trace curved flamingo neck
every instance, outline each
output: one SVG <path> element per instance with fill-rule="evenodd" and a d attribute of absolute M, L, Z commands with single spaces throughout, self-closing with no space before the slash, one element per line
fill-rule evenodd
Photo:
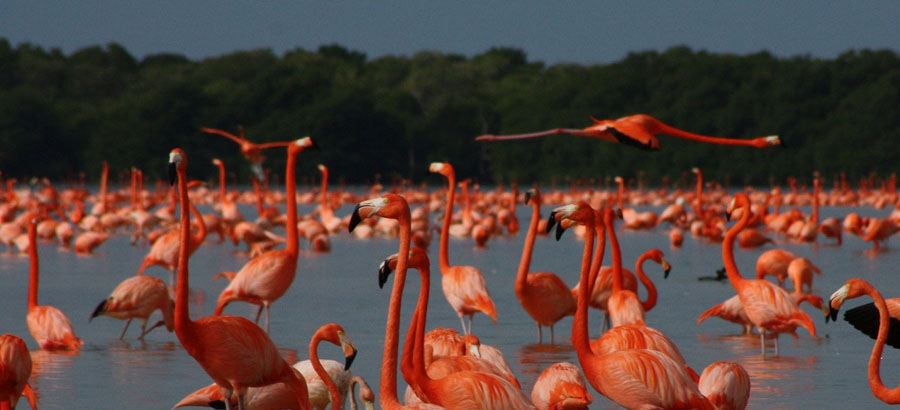
<path fill-rule="evenodd" d="M 193 341 L 185 335 L 191 331 L 193 323 L 190 318 L 188 304 L 189 279 L 188 264 L 189 255 L 188 246 L 190 239 L 190 229 L 189 200 L 187 192 L 185 167 L 180 165 L 177 169 L 178 191 L 180 203 L 180 240 L 176 286 L 175 307 L 175 328 L 176 334 L 183 345 L 190 345 Z"/>
<path fill-rule="evenodd" d="M 884 346 L 887 339 L 890 326 L 890 315 L 886 304 L 880 293 L 867 282 L 860 283 L 862 291 L 873 298 L 875 305 L 879 312 L 879 323 L 877 337 L 868 364 L 868 380 L 873 394 L 882 401 L 893 404 L 900 402 L 900 386 L 893 389 L 888 389 L 883 383 L 880 376 L 880 367 Z"/>
<path fill-rule="evenodd" d="M 288 149 L 285 179 L 286 193 L 287 218 L 286 222 L 287 240 L 286 251 L 293 257 L 294 263 L 296 263 L 299 247 L 297 227 L 297 215 L 296 182 L 295 172 L 296 162 L 296 156 L 302 149 L 293 144 Z"/>
<path fill-rule="evenodd" d="M 194 206 L 192 202 L 189 202 L 190 211 L 194 214 L 194 216 L 197 220 L 198 225 L 198 229 L 197 234 L 191 237 L 191 249 L 196 250 L 199 246 L 205 239 L 207 233 L 207 229 L 204 221 L 198 209 Z"/>
<path fill-rule="evenodd" d="M 591 219 L 585 226 L 587 232 L 585 238 L 582 259 L 579 287 L 580 291 L 577 300 L 576 310 L 572 326 L 572 342 L 582 366 L 593 354 L 590 348 L 589 342 L 587 308 L 589 301 L 591 289 L 591 285 L 588 281 L 595 232 L 595 223 Z"/>
<path fill-rule="evenodd" d="M 740 220 L 727 231 L 722 243 L 722 256 L 727 275 L 732 285 L 737 289 L 739 283 L 745 280 L 740 274 L 735 263 L 733 250 L 735 240 L 738 235 L 746 226 L 749 223 L 750 213 L 749 199 L 743 194 L 738 194 L 735 196 L 736 206 L 743 209 Z"/>
<path fill-rule="evenodd" d="M 446 176 L 448 180 L 448 189 L 446 209 L 441 231 L 439 255 L 439 269 L 443 275 L 450 268 L 448 252 L 449 240 L 449 228 L 452 215 L 456 184 L 455 171 L 451 169 Z"/>
<path fill-rule="evenodd" d="M 410 244 L 410 214 L 407 206 L 405 210 L 398 220 L 400 228 L 400 242 L 398 252 L 398 258 L 385 331 L 385 338 L 379 387 L 380 403 L 384 408 L 394 408 L 399 406 L 396 375 L 397 365 L 399 324 L 401 309 L 402 294 L 405 283 Z"/>
<path fill-rule="evenodd" d="M 654 283 L 645 274 L 643 270 L 643 263 L 650 258 L 650 250 L 641 255 L 638 259 L 635 265 L 635 272 L 641 282 L 647 289 L 647 299 L 641 302 L 642 307 L 646 312 L 656 306 L 658 295 Z"/>
<path fill-rule="evenodd" d="M 311 365 L 316 373 L 326 386 L 330 394 L 332 404 L 331 409 L 341 409 L 343 405 L 342 401 L 343 399 L 338 388 L 326 371 L 322 365 L 318 356 L 317 351 L 319 343 L 324 337 L 325 329 L 320 328 L 313 336 L 309 345 L 309 356 Z"/>
<path fill-rule="evenodd" d="M 38 253 L 36 239 L 36 224 L 30 222 L 28 229 L 29 251 L 30 269 L 29 276 L 28 309 L 30 311 L 38 305 L 39 266 Z"/>
<path fill-rule="evenodd" d="M 417 393 L 425 391 L 421 388 L 432 380 L 428 377 L 425 365 L 425 351 L 424 341 L 430 285 L 430 267 L 427 260 L 418 269 L 422 282 L 416 309 L 404 345 L 404 359 L 401 368 L 405 377 Z"/>
<path fill-rule="evenodd" d="M 613 278 L 613 293 L 622 290 L 623 286 L 622 271 L 622 264 L 621 253 L 615 230 L 612 210 L 605 211 L 604 221 L 609 239 L 612 252 Z"/>
<path fill-rule="evenodd" d="M 524 290 L 526 286 L 526 280 L 532 256 L 534 244 L 536 237 L 537 228 L 540 217 L 540 208 L 541 196 L 538 194 L 532 198 L 533 204 L 532 214 L 525 240 L 515 282 L 515 291 L 517 295 L 521 294 Z"/>

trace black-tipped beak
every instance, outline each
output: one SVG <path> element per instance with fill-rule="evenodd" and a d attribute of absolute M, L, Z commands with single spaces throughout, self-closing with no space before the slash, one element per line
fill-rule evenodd
<path fill-rule="evenodd" d="M 545 233 L 549 234 L 551 231 L 556 222 L 555 219 L 555 215 L 556 215 L 555 211 L 551 211 L 551 212 L 548 218 L 547 223 L 546 231 Z"/>
<path fill-rule="evenodd" d="M 352 233 L 355 228 L 362 220 L 361 216 L 359 214 L 360 205 L 358 203 L 356 207 L 355 207 L 350 219 L 348 227 L 348 232 Z"/>
<path fill-rule="evenodd" d="M 176 165 L 174 162 L 170 162 L 168 166 L 168 173 L 170 185 L 174 185 L 177 175 Z"/>
<path fill-rule="evenodd" d="M 664 279 L 667 279 L 671 270 L 671 266 L 667 264 L 665 264 L 664 267 Z"/>
<path fill-rule="evenodd" d="M 785 139 L 781 136 L 779 136 L 779 146 L 783 149 L 789 148 L 787 147 L 789 146 L 785 143 Z"/>
<path fill-rule="evenodd" d="M 310 147 L 308 148 L 310 149 L 318 151 L 321 150 L 319 145 L 313 140 L 312 139 Z"/>
<path fill-rule="evenodd" d="M 378 277 L 378 282 L 379 288 L 383 288 L 383 286 L 386 282 L 392 271 L 389 266 L 389 259 L 385 259 L 381 264 L 379 268 Z"/>
<path fill-rule="evenodd" d="M 525 194 L 525 198 L 524 203 L 527 204 L 528 204 L 532 196 L 533 196 L 531 192 L 530 191 L 526 191 Z"/>
<path fill-rule="evenodd" d="M 621 208 L 616 208 L 615 211 L 615 217 L 618 219 L 622 220 L 623 218 L 623 212 Z"/>
<path fill-rule="evenodd" d="M 831 307 L 829 302 L 829 304 L 825 307 L 829 310 L 828 311 L 825 317 L 826 323 L 830 320 L 836 322 L 839 310 L 840 309 L 835 309 Z"/>
<path fill-rule="evenodd" d="M 107 299 L 104 299 L 104 300 L 100 302 L 91 315 L 89 319 L 89 323 L 94 318 L 98 316 L 103 312 L 105 308 L 107 303 Z"/>
<path fill-rule="evenodd" d="M 351 355 L 345 356 L 345 362 L 344 369 L 345 371 L 350 369 L 350 367 L 356 356 L 358 351 L 354 349 Z"/>
<path fill-rule="evenodd" d="M 567 228 L 564 228 L 562 223 L 558 223 L 556 227 L 556 231 L 555 236 L 557 241 L 559 241 L 561 237 L 566 229 Z"/>
<path fill-rule="evenodd" d="M 726 210 L 725 215 L 726 221 L 731 221 L 731 218 L 732 212 Z"/>

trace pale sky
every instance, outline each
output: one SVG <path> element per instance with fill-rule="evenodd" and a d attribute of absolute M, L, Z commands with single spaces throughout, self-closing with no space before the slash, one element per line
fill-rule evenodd
<path fill-rule="evenodd" d="M 163 52 L 179 53 L 195 60 L 241 50 L 269 48 L 279 55 L 297 48 L 313 51 L 321 45 L 337 44 L 366 54 L 371 59 L 386 55 L 410 56 L 423 49 L 471 56 L 485 52 L 494 45 L 522 49 L 530 61 L 542 61 L 551 64 L 565 62 L 585 64 L 614 62 L 633 51 L 664 50 L 677 44 L 715 53 L 746 54 L 766 50 L 780 57 L 803 55 L 830 59 L 849 49 L 889 49 L 900 53 L 900 0 L 839 0 L 831 1 L 785 0 L 721 1 L 703 0 L 617 1 L 563 1 L 541 0 L 496 1 L 362 1 L 358 0 L 288 1 L 183 0 L 115 1 L 85 0 L 68 1 L 1 0 L 0 5 L 0 36 L 17 45 L 26 41 L 47 48 L 60 48 L 66 55 L 86 46 L 120 43 L 137 58 Z"/>

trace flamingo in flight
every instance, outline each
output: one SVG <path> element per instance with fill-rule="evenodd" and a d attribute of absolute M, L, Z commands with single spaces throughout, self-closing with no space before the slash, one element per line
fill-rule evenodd
<path fill-rule="evenodd" d="M 713 137 L 692 133 L 672 127 L 646 114 L 635 114 L 612 120 L 607 119 L 601 120 L 592 117 L 593 124 L 583 129 L 571 128 L 557 128 L 538 132 L 500 136 L 488 134 L 477 137 L 476 141 L 493 141 L 522 139 L 538 137 L 549 135 L 568 134 L 596 138 L 609 142 L 630 145 L 643 150 L 652 151 L 659 150 L 659 142 L 656 135 L 663 134 L 694 141 L 722 145 L 728 145 L 749 146 L 757 148 L 764 148 L 777 145 L 784 146 L 782 141 L 778 135 L 764 136 L 748 140 Z"/>
<path fill-rule="evenodd" d="M 169 153 L 169 165 L 170 183 L 174 183 L 177 176 L 180 205 L 181 242 L 179 252 L 175 304 L 174 326 L 176 335 L 185 349 L 211 377 L 221 390 L 227 409 L 232 410 L 230 399 L 236 394 L 239 408 L 244 409 L 244 398 L 249 387 L 259 387 L 275 383 L 283 383 L 293 392 L 300 408 L 308 408 L 309 399 L 305 380 L 281 356 L 276 346 L 260 327 L 243 317 L 231 316 L 211 316 L 192 321 L 188 309 L 188 249 L 190 238 L 190 221 L 186 177 L 187 160 L 185 152 L 178 147 Z"/>
<path fill-rule="evenodd" d="M 251 162 L 253 171 L 258 180 L 264 180 L 265 176 L 262 169 L 262 163 L 265 157 L 260 153 L 264 149 L 289 146 L 291 142 L 279 142 L 253 143 L 246 139 L 244 132 L 243 126 L 238 126 L 240 137 L 222 130 L 204 127 L 199 128 L 202 132 L 220 135 L 233 141 L 239 144 L 241 153 L 245 158 Z"/>

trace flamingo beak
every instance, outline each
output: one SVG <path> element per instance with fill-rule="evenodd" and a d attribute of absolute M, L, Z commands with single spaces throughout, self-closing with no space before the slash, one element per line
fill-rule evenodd
<path fill-rule="evenodd" d="M 555 210 L 550 213 L 550 214 L 547 221 L 546 233 L 548 233 L 549 234 L 556 222 L 555 220 L 556 212 Z"/>
<path fill-rule="evenodd" d="M 671 266 L 669 262 L 665 259 L 662 260 L 662 265 L 664 272 L 664 279 L 667 279 L 669 275 L 671 268 Z"/>
<path fill-rule="evenodd" d="M 175 162 L 170 161 L 168 167 L 168 173 L 170 185 L 174 185 L 177 175 L 177 171 Z"/>
<path fill-rule="evenodd" d="M 364 219 L 372 215 L 374 215 L 387 204 L 387 200 L 384 198 L 374 198 L 358 203 L 353 212 L 348 227 L 348 232 L 352 232 L 359 223 Z"/>
<path fill-rule="evenodd" d="M 390 266 L 390 258 L 386 258 L 381 264 L 379 268 L 378 276 L 378 280 L 379 288 L 383 288 L 383 286 L 392 272 L 393 271 Z"/>
<path fill-rule="evenodd" d="M 528 204 L 532 196 L 532 195 L 531 191 L 526 191 L 525 194 L 525 199 L 524 203 L 527 204 Z"/>
<path fill-rule="evenodd" d="M 557 241 L 559 241 L 561 237 L 564 232 L 568 227 L 564 227 L 564 224 L 565 220 L 556 225 L 556 229 L 555 236 Z"/>
<path fill-rule="evenodd" d="M 347 337 L 345 333 L 339 331 L 338 335 L 340 343 L 345 355 L 345 360 L 344 371 L 349 370 L 350 367 L 356 356 L 358 351 L 353 344 L 351 340 Z"/>
<path fill-rule="evenodd" d="M 845 299 L 849 290 L 849 286 L 844 285 L 832 294 L 829 300 L 828 305 L 823 308 L 823 312 L 827 307 L 828 311 L 826 317 L 826 323 L 828 322 L 829 318 L 833 321 L 837 322 L 837 317 L 840 307 Z"/>

